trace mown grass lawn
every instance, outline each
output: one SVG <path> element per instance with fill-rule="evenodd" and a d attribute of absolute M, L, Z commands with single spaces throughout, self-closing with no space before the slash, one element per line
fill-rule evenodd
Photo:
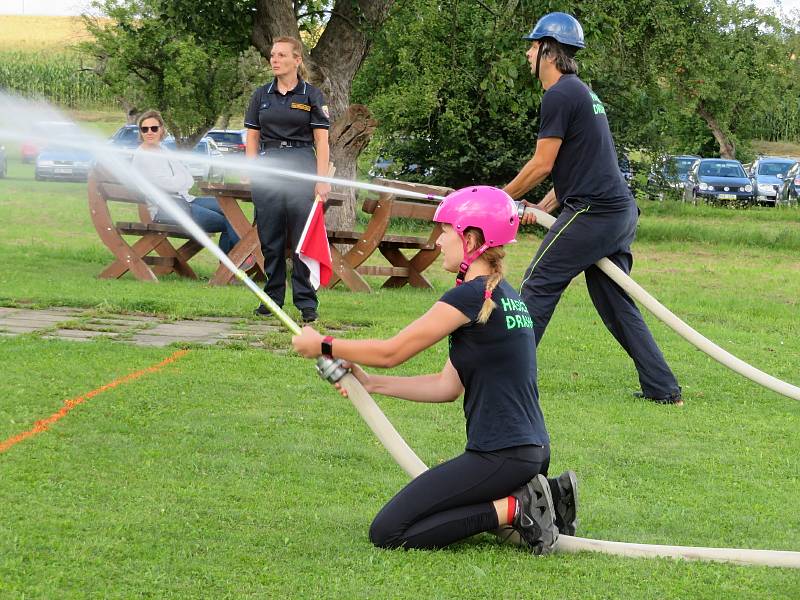
<path fill-rule="evenodd" d="M 798 598 L 800 573 L 790 570 L 659 560 L 628 559 L 588 554 L 532 557 L 482 536 L 440 552 L 381 551 L 371 547 L 366 534 L 372 515 L 407 480 L 349 405 L 314 374 L 312 364 L 286 351 L 288 334 L 267 341 L 275 352 L 235 347 L 196 348 L 170 366 L 87 400 L 48 430 L 0 454 L 0 598 L 245 598 L 250 597 L 501 598 Z M 632 364 L 603 327 L 579 278 L 566 294 L 539 349 L 541 401 L 553 440 L 553 471 L 575 468 L 581 481 L 580 536 L 650 543 L 800 550 L 800 403 L 762 389 L 723 368 L 648 316 L 655 335 L 684 388 L 685 407 L 678 409 L 634 401 L 629 394 L 638 387 Z M 634 278 L 682 318 L 734 354 L 780 378 L 797 384 L 800 211 L 755 210 L 742 212 L 646 204 L 637 245 Z M 95 279 L 110 258 L 90 224 L 84 185 L 33 182 L 32 167 L 12 162 L 8 180 L 0 180 L 0 305 L 81 306 L 103 311 L 137 311 L 187 317 L 205 315 L 248 316 L 257 301 L 241 286 L 218 288 L 168 277 L 159 284 Z M 64 401 L 164 359 L 174 351 L 103 341 L 79 344 L 25 336 L 0 338 L 0 442 L 60 409 Z M 354 336 L 387 336 L 423 312 L 453 280 L 436 265 L 429 273 L 437 291 L 398 290 L 362 295 L 336 289 L 322 293 L 322 327 L 348 323 Z M 379 397 L 377 402 L 425 462 L 432 465 L 461 451 L 464 441 L 461 405 L 425 406 Z M 517 285 L 539 239 L 525 231 L 509 257 L 509 280 Z M 409 375 L 439 368 L 447 356 L 444 343 L 395 370 Z M 203 278 L 211 275 L 216 262 L 206 254 L 197 263 Z"/>

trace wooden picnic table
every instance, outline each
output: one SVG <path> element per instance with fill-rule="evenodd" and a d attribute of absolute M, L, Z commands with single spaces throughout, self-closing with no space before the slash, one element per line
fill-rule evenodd
<path fill-rule="evenodd" d="M 402 217 L 430 223 L 439 201 L 408 199 L 386 192 L 375 198 L 367 198 L 361 209 L 372 216 L 363 231 L 328 230 L 334 274 L 327 287 L 332 287 L 341 281 L 351 290 L 367 292 L 372 291 L 364 276 L 387 276 L 381 287 L 399 287 L 408 284 L 414 287 L 433 288 L 423 273 L 437 258 L 440 251 L 434 244 L 441 230 L 439 224 L 432 224 L 430 234 L 426 237 L 394 235 L 387 233 L 392 219 Z M 238 267 L 251 254 L 255 255 L 257 266 L 254 275 L 264 277 L 263 262 L 257 230 L 244 214 L 238 202 L 252 202 L 249 184 L 208 184 L 201 187 L 202 193 L 216 196 L 225 214 L 241 239 L 228 255 Z M 379 179 L 374 181 L 385 186 L 414 191 L 432 195 L 446 195 L 450 188 Z M 210 282 L 219 286 L 230 282 L 234 275 L 221 266 Z M 364 265 L 366 261 L 377 251 L 390 265 Z M 331 192 L 326 208 L 342 205 L 344 195 Z M 412 256 L 406 256 L 401 250 L 416 250 Z M 337 246 L 349 246 L 348 250 L 341 252 Z"/>
<path fill-rule="evenodd" d="M 252 202 L 251 184 L 235 183 L 207 183 L 199 186 L 203 194 L 212 195 L 216 197 L 225 215 L 240 238 L 239 242 L 229 251 L 228 256 L 238 269 L 251 254 L 256 258 L 256 263 L 249 273 L 256 280 L 265 280 L 264 261 L 256 225 L 248 219 L 239 202 Z M 224 285 L 230 283 L 235 276 L 227 267 L 220 265 L 210 282 L 214 285 Z M 330 193 L 325 206 L 325 211 L 330 207 L 340 206 L 344 203 L 342 194 Z"/>

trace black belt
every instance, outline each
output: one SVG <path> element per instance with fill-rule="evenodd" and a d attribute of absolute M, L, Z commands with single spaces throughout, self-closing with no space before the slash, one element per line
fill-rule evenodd
<path fill-rule="evenodd" d="M 264 142 L 262 141 L 260 146 L 262 150 L 265 149 L 298 148 L 304 147 L 308 147 L 313 146 L 312 142 L 284 141 L 268 141 Z"/>

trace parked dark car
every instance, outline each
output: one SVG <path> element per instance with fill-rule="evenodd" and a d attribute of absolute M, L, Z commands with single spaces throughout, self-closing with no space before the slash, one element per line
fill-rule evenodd
<path fill-rule="evenodd" d="M 35 171 L 35 177 L 36 181 L 50 180 L 86 181 L 95 161 L 94 157 L 90 152 L 67 145 L 59 145 L 58 140 L 41 150 L 36 158 Z M 80 138 L 70 137 L 69 142 L 80 142 Z M 91 139 L 87 139 L 85 143 L 91 143 Z"/>
<path fill-rule="evenodd" d="M 109 143 L 123 149 L 136 149 L 141 143 L 137 125 L 132 124 L 122 126 L 113 134 L 109 140 Z"/>
<path fill-rule="evenodd" d="M 782 182 L 782 186 L 780 190 L 776 201 L 776 205 L 797 205 L 800 194 L 800 162 L 795 162 L 787 171 L 784 176 Z"/>
<path fill-rule="evenodd" d="M 753 180 L 749 178 L 742 165 L 738 160 L 706 158 L 695 161 L 689 171 L 684 186 L 684 200 L 696 203 L 701 200 L 712 204 L 738 206 L 747 206 L 755 203 L 755 188 Z"/>
<path fill-rule="evenodd" d="M 784 178 L 789 170 L 795 163 L 793 159 L 778 157 L 759 157 L 751 166 L 749 172 L 751 177 L 755 179 L 756 189 L 756 199 L 759 204 L 774 206 L 781 192 Z"/>
<path fill-rule="evenodd" d="M 630 189 L 632 183 L 633 177 L 633 171 L 630 160 L 627 154 L 623 153 L 618 155 L 618 165 L 623 178 Z"/>
<path fill-rule="evenodd" d="M 246 148 L 246 130 L 223 130 L 215 129 L 209 131 L 206 136 L 212 138 L 221 152 L 227 154 L 240 153 L 244 153 Z"/>
<path fill-rule="evenodd" d="M 695 155 L 672 155 L 663 157 L 655 163 L 648 177 L 648 187 L 652 194 L 662 199 L 665 192 L 672 193 L 676 196 L 683 194 L 683 189 L 687 176 L 689 170 L 694 162 L 702 157 Z"/>
<path fill-rule="evenodd" d="M 405 165 L 391 158 L 378 156 L 374 162 L 368 173 L 370 177 L 394 179 L 402 179 L 408 174 L 421 175 L 427 177 L 432 175 L 436 169 L 432 167 L 425 168 L 416 163 Z"/>
<path fill-rule="evenodd" d="M 7 174 L 7 156 L 6 151 L 4 146 L 0 146 L 0 178 L 5 178 Z"/>

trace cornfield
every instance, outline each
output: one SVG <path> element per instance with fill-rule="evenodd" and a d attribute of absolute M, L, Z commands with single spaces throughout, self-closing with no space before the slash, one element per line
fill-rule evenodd
<path fill-rule="evenodd" d="M 113 106 L 115 102 L 107 88 L 91 69 L 91 64 L 85 62 L 74 53 L 57 53 L 6 51 L 0 51 L 0 91 L 8 91 L 28 97 L 40 99 L 68 108 L 97 108 Z"/>

